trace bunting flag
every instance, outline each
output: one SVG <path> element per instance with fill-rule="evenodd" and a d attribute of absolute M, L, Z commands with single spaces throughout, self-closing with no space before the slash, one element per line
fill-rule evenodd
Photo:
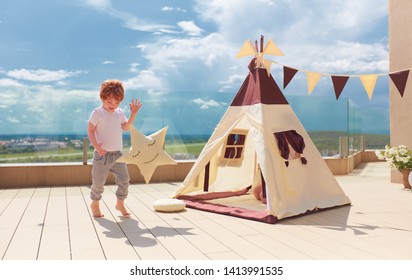
<path fill-rule="evenodd" d="M 279 49 L 271 39 L 269 39 L 266 45 L 263 50 L 263 53 L 271 55 L 280 56 L 284 56 L 283 52 Z"/>
<path fill-rule="evenodd" d="M 294 76 L 298 71 L 299 70 L 291 68 L 284 66 L 283 67 L 284 74 L 283 89 L 285 89 Z"/>
<path fill-rule="evenodd" d="M 257 52 L 255 48 L 251 42 L 250 40 L 246 40 L 242 47 L 236 56 L 236 58 L 239 58 L 252 55 L 257 55 Z"/>
<path fill-rule="evenodd" d="M 403 70 L 405 71 L 401 71 L 389 74 L 389 76 L 395 85 L 399 92 L 402 98 L 406 87 L 406 83 L 408 78 L 409 70 Z"/>
<path fill-rule="evenodd" d="M 312 72 L 308 72 L 306 73 L 307 79 L 308 90 L 308 94 L 309 96 L 318 82 L 322 75 L 318 73 Z"/>
<path fill-rule="evenodd" d="M 375 75 L 371 74 L 373 75 L 362 75 L 359 77 L 368 95 L 369 99 L 370 100 L 371 100 L 373 92 L 378 76 L 379 75 Z"/>
<path fill-rule="evenodd" d="M 259 49 L 258 43 L 256 40 L 254 46 L 250 40 L 246 40 L 239 52 L 237 53 L 236 58 L 240 58 L 246 56 L 255 55 L 253 60 L 257 65 L 257 67 L 264 67 L 267 71 L 269 77 L 270 75 L 270 69 L 273 61 L 262 58 L 266 54 L 280 56 L 284 56 L 283 52 L 279 49 L 271 39 L 268 40 L 267 44 L 263 47 L 264 42 L 264 38 L 265 37 L 261 36 L 260 43 L 260 52 Z M 248 66 L 255 67 L 254 65 L 250 65 Z"/>
<path fill-rule="evenodd" d="M 279 63 L 279 62 L 271 60 L 273 64 L 274 63 L 279 65 L 283 67 L 284 81 L 284 90 L 294 77 L 297 72 L 306 72 L 308 87 L 308 95 L 310 95 L 317 83 L 319 79 L 323 76 L 330 76 L 336 78 L 332 78 L 332 81 L 335 80 L 334 83 L 335 95 L 338 100 L 345 86 L 348 79 L 354 77 L 358 77 L 361 81 L 366 92 L 368 96 L 369 100 L 371 100 L 376 83 L 379 76 L 384 76 L 388 75 L 391 79 L 394 84 L 402 97 L 403 97 L 407 82 L 409 73 L 412 68 L 388 73 L 372 74 L 350 75 L 320 73 L 299 69 Z M 345 78 L 338 78 L 343 77 Z"/>
<path fill-rule="evenodd" d="M 338 99 L 344 88 L 349 78 L 349 76 L 333 76 L 333 75 L 331 76 L 335 92 L 336 99 L 338 100 Z"/>
<path fill-rule="evenodd" d="M 406 84 L 408 80 L 409 72 L 412 68 L 389 73 L 377 74 L 345 75 L 320 73 L 299 69 L 281 64 L 279 62 L 268 59 L 264 59 L 262 55 L 267 54 L 279 56 L 284 56 L 283 53 L 270 38 L 267 43 L 263 48 L 263 36 L 261 36 L 260 45 L 260 51 L 257 40 L 254 45 L 250 40 L 246 40 L 241 49 L 236 56 L 238 58 L 246 56 L 254 55 L 255 59 L 251 61 L 250 67 L 265 67 L 269 76 L 272 63 L 273 63 L 283 66 L 283 90 L 287 87 L 291 81 L 295 76 L 297 72 L 301 71 L 306 72 L 307 85 L 308 89 L 308 95 L 310 95 L 322 76 L 330 76 L 332 79 L 336 99 L 338 100 L 350 77 L 358 77 L 360 80 L 368 96 L 369 100 L 371 100 L 374 91 L 378 76 L 388 75 L 396 87 L 402 99 L 406 88 Z"/>

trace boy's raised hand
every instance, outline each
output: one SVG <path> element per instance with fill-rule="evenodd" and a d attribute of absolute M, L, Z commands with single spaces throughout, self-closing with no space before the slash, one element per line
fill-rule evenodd
<path fill-rule="evenodd" d="M 132 102 L 129 104 L 130 108 L 131 114 L 137 114 L 142 105 L 138 98 L 134 99 L 136 100 L 132 99 Z"/>

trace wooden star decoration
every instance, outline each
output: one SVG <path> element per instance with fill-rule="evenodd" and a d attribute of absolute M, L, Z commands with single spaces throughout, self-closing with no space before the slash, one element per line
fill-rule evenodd
<path fill-rule="evenodd" d="M 130 131 L 131 142 L 131 146 L 128 152 L 123 154 L 116 162 L 123 162 L 137 165 L 144 178 L 146 184 L 149 183 L 152 176 L 157 166 L 164 165 L 173 165 L 177 164 L 164 150 L 164 143 L 167 130 L 167 127 L 164 128 L 148 136 L 146 136 L 140 132 L 133 126 Z"/>

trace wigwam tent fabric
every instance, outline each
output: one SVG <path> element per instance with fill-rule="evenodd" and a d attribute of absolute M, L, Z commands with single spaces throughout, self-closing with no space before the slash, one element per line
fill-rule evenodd
<path fill-rule="evenodd" d="M 249 65 L 250 72 L 193 166 L 174 197 L 185 201 L 188 207 L 272 223 L 285 218 L 304 214 L 351 203 L 341 188 L 271 75 L 264 67 L 256 67 L 257 62 L 255 57 Z"/>

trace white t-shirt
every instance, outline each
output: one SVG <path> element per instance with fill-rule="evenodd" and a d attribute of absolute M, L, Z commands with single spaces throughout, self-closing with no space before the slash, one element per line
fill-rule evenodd
<path fill-rule="evenodd" d="M 109 152 L 120 151 L 123 149 L 123 145 L 122 136 L 123 130 L 121 126 L 123 123 L 127 122 L 127 118 L 121 109 L 117 108 L 114 112 L 109 112 L 103 108 L 103 105 L 94 109 L 91 114 L 89 120 L 90 123 L 96 126 L 95 135 L 98 144 L 102 143 L 102 148 Z"/>

